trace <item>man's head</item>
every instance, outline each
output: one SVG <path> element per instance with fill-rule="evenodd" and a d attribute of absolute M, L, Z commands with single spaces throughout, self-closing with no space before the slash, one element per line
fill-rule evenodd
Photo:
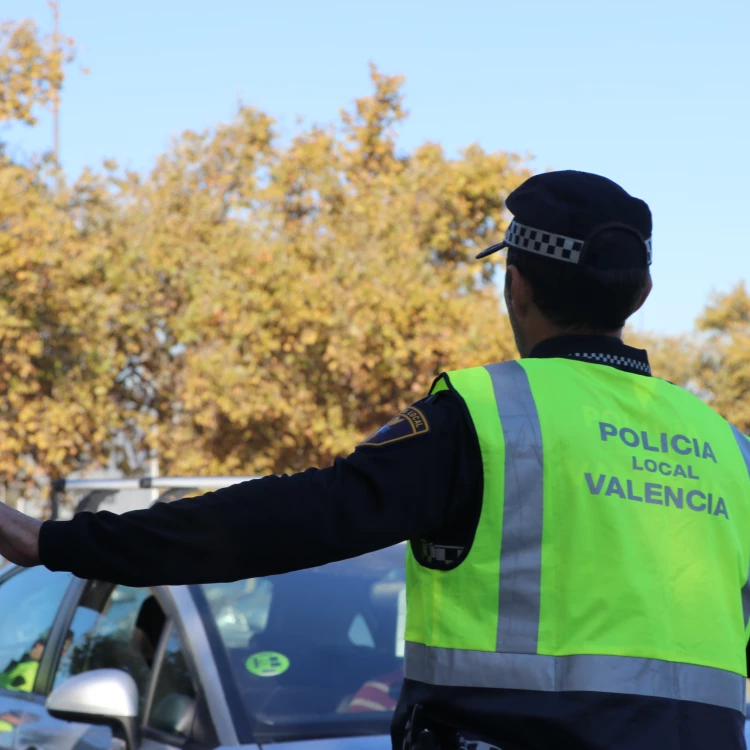
<path fill-rule="evenodd" d="M 514 218 L 503 242 L 488 248 L 478 258 L 507 247 L 507 268 L 505 284 L 505 299 L 519 352 L 525 357 L 539 341 L 558 335 L 589 333 L 619 336 L 626 320 L 644 303 L 651 289 L 651 216 L 648 206 L 606 178 L 582 172 L 565 171 L 541 174 L 531 178 L 510 194 L 506 203 Z"/>
<path fill-rule="evenodd" d="M 29 652 L 29 656 L 30 660 L 35 661 L 41 661 L 42 656 L 44 652 L 45 646 L 45 640 L 38 639 L 31 648 Z"/>

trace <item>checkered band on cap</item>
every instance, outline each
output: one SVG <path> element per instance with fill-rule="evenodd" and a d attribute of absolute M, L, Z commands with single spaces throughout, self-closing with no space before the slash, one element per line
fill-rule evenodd
<path fill-rule="evenodd" d="M 513 220 L 506 231 L 505 242 L 514 247 L 531 251 L 539 254 L 578 264 L 584 241 L 539 230 L 519 223 Z"/>
<path fill-rule="evenodd" d="M 513 247 L 530 251 L 538 254 L 573 263 L 579 263 L 584 241 L 548 232 L 524 225 L 513 220 L 507 230 L 505 236 L 505 243 Z M 652 260 L 652 253 L 651 238 L 646 240 L 648 264 L 650 265 Z"/>

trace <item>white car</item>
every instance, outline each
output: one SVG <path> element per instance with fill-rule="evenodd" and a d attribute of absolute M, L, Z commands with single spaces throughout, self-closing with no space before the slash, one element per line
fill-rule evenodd
<path fill-rule="evenodd" d="M 69 574 L 8 566 L 0 571 L 0 746 L 21 750 L 55 750 L 122 747 L 128 750 L 190 747 L 205 748 L 305 742 L 316 749 L 343 746 L 365 750 L 390 747 L 389 726 L 403 676 L 404 578 L 404 545 L 312 570 L 228 583 L 142 589 L 78 579 Z"/>

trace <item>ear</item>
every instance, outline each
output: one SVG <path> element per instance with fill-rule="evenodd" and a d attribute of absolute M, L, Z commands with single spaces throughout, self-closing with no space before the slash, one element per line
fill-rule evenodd
<path fill-rule="evenodd" d="M 533 295 L 531 287 L 528 281 L 520 272 L 516 267 L 511 265 L 506 268 L 506 304 L 512 307 L 513 313 L 519 318 L 525 317 L 528 312 L 533 301 Z"/>
<path fill-rule="evenodd" d="M 641 295 L 633 312 L 637 312 L 645 303 L 649 296 L 653 288 L 653 283 L 650 275 L 649 274 L 648 282 Z"/>

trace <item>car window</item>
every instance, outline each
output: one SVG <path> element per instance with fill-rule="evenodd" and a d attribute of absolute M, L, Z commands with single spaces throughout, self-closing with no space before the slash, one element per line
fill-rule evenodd
<path fill-rule="evenodd" d="M 183 737 L 189 736 L 196 710 L 196 691 L 194 682 L 189 670 L 183 647 L 182 640 L 176 627 L 172 627 L 167 640 L 164 653 L 158 667 L 150 713 L 147 725 L 155 729 Z"/>
<path fill-rule="evenodd" d="M 165 622 L 164 613 L 150 590 L 90 582 L 71 621 L 64 651 L 55 674 L 54 687 L 72 676 L 96 669 L 107 668 L 121 669 L 131 675 L 138 686 L 142 710 L 148 688 L 154 656 Z"/>
<path fill-rule="evenodd" d="M 72 576 L 67 573 L 56 573 L 40 567 L 20 571 L 0 585 L 0 687 L 23 692 L 32 692 L 51 628 Z"/>
<path fill-rule="evenodd" d="M 354 559 L 314 569 L 226 584 L 207 584 L 195 589 L 201 610 L 208 619 L 207 630 L 217 632 L 225 655 L 217 659 L 217 665 L 229 663 L 229 671 L 222 675 L 238 689 L 256 732 L 269 739 L 338 736 L 344 731 L 349 734 L 370 734 L 388 730 L 389 718 L 398 700 L 403 676 L 405 607 L 404 547 L 399 546 Z"/>

